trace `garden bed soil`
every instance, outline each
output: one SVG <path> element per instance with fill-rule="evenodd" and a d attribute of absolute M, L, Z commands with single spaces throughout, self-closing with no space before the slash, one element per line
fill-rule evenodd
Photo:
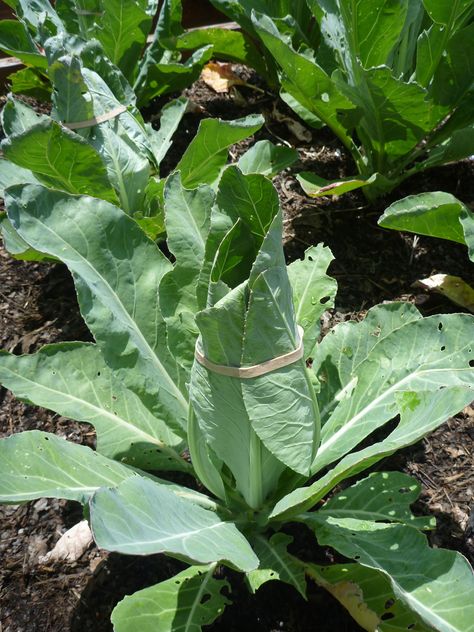
<path fill-rule="evenodd" d="M 164 165 L 164 173 L 173 168 L 205 115 L 231 119 L 255 112 L 265 113 L 267 123 L 255 138 L 297 145 L 301 161 L 275 179 L 285 213 L 285 247 L 288 261 L 301 257 L 306 248 L 321 241 L 330 246 L 336 258 L 329 271 L 340 283 L 336 307 L 325 315 L 323 329 L 345 320 L 362 318 L 371 306 L 384 301 L 403 300 L 415 303 L 424 315 L 460 310 L 439 295 L 430 295 L 412 287 L 413 282 L 439 272 L 457 275 L 474 285 L 474 271 L 464 247 L 444 241 L 387 231 L 377 227 L 377 219 L 391 201 L 415 192 L 445 189 L 468 203 L 474 201 L 474 165 L 471 160 L 429 172 L 407 182 L 389 198 L 370 208 L 362 195 L 356 192 L 337 199 L 310 200 L 303 195 L 293 175 L 304 168 L 329 179 L 354 174 L 353 165 L 341 146 L 326 130 L 315 130 L 307 142 L 296 141 L 286 126 L 271 116 L 277 98 L 244 88 L 231 94 L 217 95 L 199 80 L 187 93 L 196 105 L 194 114 L 187 114 L 176 135 L 174 146 Z M 181 568 L 180 564 L 162 556 L 141 558 L 110 554 L 91 546 L 77 562 L 52 565 L 38 564 L 38 557 L 52 548 L 62 533 L 82 518 L 81 506 L 71 502 L 43 499 L 22 505 L 0 507 L 0 632 L 103 632 L 112 630 L 109 619 L 113 607 L 124 595 L 167 578 Z M 376 466 L 380 469 L 403 470 L 421 481 L 423 492 L 415 511 L 435 514 L 439 528 L 429 536 L 432 545 L 459 550 L 474 564 L 474 524 L 470 516 L 474 501 L 474 409 L 470 406 L 424 440 Z M 16 353 L 34 352 L 44 344 L 66 340 L 89 340 L 89 334 L 80 317 L 71 278 L 64 266 L 16 261 L 0 250 L 0 348 Z M 289 586 L 275 582 L 266 583 L 254 596 L 250 596 L 240 575 L 228 573 L 235 605 L 227 608 L 222 618 L 207 630 L 233 632 L 248 630 L 267 632 L 354 632 L 361 630 L 330 596 L 310 585 L 307 603 Z M 37 428 L 92 447 L 95 439 L 93 428 L 18 401 L 4 389 L 0 390 L 0 436 Z M 316 547 L 312 537 L 296 529 L 294 546 L 302 558 L 332 561 L 330 552 Z M 232 148 L 234 160 L 248 147 L 249 141 Z M 258 81 L 251 72 L 239 69 L 248 82 Z M 147 114 L 152 121 L 161 104 L 156 102 Z M 280 101 L 277 109 L 289 113 Z"/>

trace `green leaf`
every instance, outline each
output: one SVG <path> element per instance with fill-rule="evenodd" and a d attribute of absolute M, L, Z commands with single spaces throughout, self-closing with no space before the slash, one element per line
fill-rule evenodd
<path fill-rule="evenodd" d="M 205 245 L 210 226 L 210 214 L 215 195 L 212 189 L 205 185 L 192 190 L 185 189 L 182 185 L 179 172 L 169 176 L 165 189 L 165 219 L 168 247 L 176 260 L 174 268 L 163 277 L 160 286 L 160 306 L 168 328 L 168 343 L 171 351 L 179 363 L 189 371 L 194 360 L 194 349 L 198 331 L 194 321 L 194 315 L 198 310 L 196 293 L 197 283 L 205 254 Z"/>
<path fill-rule="evenodd" d="M 151 126 L 147 127 L 155 164 L 158 168 L 164 157 L 170 148 L 172 144 L 171 138 L 177 129 L 186 111 L 188 103 L 188 99 L 181 97 L 165 105 L 162 111 L 160 119 L 160 127 L 158 131 L 153 130 Z"/>
<path fill-rule="evenodd" d="M 135 84 L 135 89 L 138 96 L 138 105 L 145 106 L 155 97 L 171 92 L 180 92 L 198 79 L 203 66 L 212 57 L 212 46 L 207 46 L 194 52 L 184 63 L 180 63 L 171 58 L 169 53 L 161 63 L 156 63 L 149 66 L 146 75 L 139 84 Z"/>
<path fill-rule="evenodd" d="M 441 0 L 423 0 L 424 6 L 430 17 L 434 22 L 445 25 L 456 23 L 464 14 L 472 13 L 474 7 L 473 6 L 472 0 L 457 0 L 451 3 L 446 3 Z"/>
<path fill-rule="evenodd" d="M 54 411 L 59 414 L 76 420 L 91 423 L 97 431 L 97 451 L 107 457 L 147 470 L 171 469 L 188 470 L 188 465 L 178 454 L 183 448 L 181 439 L 175 435 L 143 406 L 136 394 L 126 388 L 104 361 L 101 353 L 95 345 L 79 343 L 63 343 L 44 347 L 37 354 L 17 356 L 0 352 L 0 382 L 18 397 Z"/>
<path fill-rule="evenodd" d="M 258 566 L 258 560 L 247 541 L 232 523 L 223 522 L 213 513 L 179 498 L 165 487 L 147 479 L 138 477 L 111 489 L 104 488 L 96 492 L 90 502 L 92 532 L 99 547 L 123 553 L 144 555 L 162 552 L 173 554 L 198 563 L 206 563 L 224 561 L 243 571 L 250 571 Z"/>
<path fill-rule="evenodd" d="M 348 136 L 346 128 L 340 121 L 340 116 L 344 113 L 349 113 L 356 108 L 338 89 L 326 72 L 315 62 L 304 55 L 295 51 L 285 40 L 278 30 L 275 24 L 269 17 L 253 13 L 253 24 L 257 32 L 283 71 L 281 82 L 283 89 L 290 94 L 309 111 L 316 115 L 330 127 L 346 145 L 350 146 L 352 142 Z"/>
<path fill-rule="evenodd" d="M 17 57 L 23 62 L 38 68 L 44 69 L 48 67 L 46 57 L 40 53 L 24 24 L 16 20 L 2 20 L 0 23 L 0 49 L 8 55 Z"/>
<path fill-rule="evenodd" d="M 4 159 L 0 159 L 0 197 L 4 198 L 6 188 L 14 185 L 26 183 L 38 184 L 38 181 L 30 170 L 20 167 L 9 161 Z"/>
<path fill-rule="evenodd" d="M 213 185 L 219 178 L 228 156 L 228 150 L 230 146 L 250 136 L 260 129 L 264 121 L 261 115 L 252 115 L 232 121 L 226 121 L 219 119 L 207 119 L 201 122 L 197 134 L 190 144 L 175 169 L 181 172 L 182 184 L 187 188 L 193 188 L 202 184 L 208 184 Z"/>
<path fill-rule="evenodd" d="M 411 232 L 432 237 L 437 237 L 468 245 L 471 258 L 474 262 L 474 237 L 469 235 L 469 226 L 474 224 L 474 216 L 471 210 L 451 194 L 443 192 L 431 192 L 407 197 L 393 204 L 387 208 L 378 222 L 381 227 Z"/>
<path fill-rule="evenodd" d="M 57 30 L 62 30 L 64 27 L 56 12 L 53 8 L 49 0 L 17 0 L 15 10 L 17 14 L 33 27 L 34 31 L 38 31 L 42 23 L 49 21 Z"/>
<path fill-rule="evenodd" d="M 364 566 L 381 571 L 388 577 L 396 596 L 419 615 L 425 622 L 441 632 L 468 632 L 474 629 L 474 603 L 470 598 L 474 590 L 474 579 L 471 567 L 462 555 L 453 551 L 429 548 L 426 538 L 415 528 L 399 524 L 384 524 L 347 518 L 343 519 L 319 516 L 315 512 L 313 523 L 319 544 L 333 547 L 343 555 L 355 559 Z"/>
<path fill-rule="evenodd" d="M 0 214 L 0 231 L 4 248 L 16 259 L 27 261 L 44 261 L 57 262 L 56 258 L 48 256 L 36 250 L 32 249 L 26 241 L 20 237 L 13 227 L 5 212 Z"/>
<path fill-rule="evenodd" d="M 37 100 L 46 102 L 50 101 L 52 89 L 50 83 L 38 72 L 34 69 L 30 68 L 24 68 L 9 75 L 9 78 L 12 94 L 20 94 L 36 98 Z"/>
<path fill-rule="evenodd" d="M 458 129 L 454 129 L 451 135 L 446 141 L 429 149 L 427 158 L 418 169 L 433 167 L 444 164 L 461 160 L 472 155 L 474 150 L 474 126 Z"/>
<path fill-rule="evenodd" d="M 327 180 L 310 172 L 302 172 L 297 175 L 297 179 L 306 194 L 312 197 L 319 197 L 336 195 L 338 196 L 346 193 L 372 184 L 376 178 L 376 173 L 370 177 L 365 179 L 353 177 L 342 178 L 338 180 Z"/>
<path fill-rule="evenodd" d="M 326 274 L 327 268 L 334 258 L 329 248 L 320 244 L 307 249 L 303 260 L 298 260 L 292 263 L 288 267 L 289 280 L 293 290 L 293 297 L 296 314 L 296 321 L 304 329 L 304 338 L 305 358 L 310 357 L 320 333 L 320 319 L 324 311 L 333 307 L 335 295 L 337 291 L 337 282 Z"/>
<path fill-rule="evenodd" d="M 258 569 L 252 571 L 247 574 L 247 579 L 252 593 L 256 592 L 260 586 L 269 581 L 276 580 L 282 581 L 296 588 L 303 598 L 306 599 L 306 583 L 304 567 L 291 556 L 287 550 L 288 545 L 293 542 L 293 537 L 287 535 L 283 533 L 275 533 L 269 540 L 263 536 L 258 536 L 252 541 L 254 550 L 260 561 L 260 565 Z"/>
<path fill-rule="evenodd" d="M 71 443 L 52 434 L 34 430 L 13 435 L 0 441 L 0 501 L 6 503 L 18 503 L 43 497 L 62 498 L 84 502 L 101 486 L 114 486 L 128 478 L 137 476 L 133 470 L 100 455 L 87 447 Z"/>
<path fill-rule="evenodd" d="M 461 314 L 452 314 L 419 319 L 409 323 L 381 340 L 373 348 L 365 361 L 360 364 L 354 374 L 353 390 L 348 389 L 338 395 L 338 403 L 322 430 L 321 444 L 312 469 L 314 473 L 345 455 L 370 433 L 383 425 L 399 413 L 401 403 L 398 399 L 402 394 L 461 386 L 472 388 L 474 381 L 472 338 L 474 331 L 474 317 Z M 420 402 L 418 398 L 413 398 L 413 411 Z M 355 353 L 355 349 L 347 347 L 346 354 Z M 333 357 L 327 363 L 332 363 L 337 359 Z"/>
<path fill-rule="evenodd" d="M 313 369 L 317 374 L 321 384 L 318 399 L 320 405 L 322 422 L 325 423 L 332 411 L 339 401 L 345 397 L 349 396 L 354 386 L 354 378 L 358 367 L 381 341 L 398 329 L 410 322 L 419 320 L 422 316 L 413 304 L 393 302 L 388 304 L 376 306 L 369 310 L 364 320 L 359 322 L 351 321 L 339 324 L 333 328 L 317 347 L 313 362 Z"/>
<path fill-rule="evenodd" d="M 319 21 L 322 34 L 328 45 L 340 58 L 349 73 L 354 75 L 354 67 L 357 63 L 356 55 L 364 68 L 382 65 L 386 63 L 390 54 L 400 38 L 405 21 L 409 4 L 407 0 L 358 0 L 348 3 L 343 0 L 310 0 L 309 4 Z"/>
<path fill-rule="evenodd" d="M 48 74 L 54 86 L 53 98 L 55 113 L 63 123 L 73 123 L 87 121 L 93 119 L 94 115 L 93 99 L 90 93 L 82 75 L 82 64 L 78 57 L 69 55 L 65 55 L 51 61 L 49 67 Z M 85 128 L 85 130 L 78 130 L 78 133 L 86 137 L 90 135 L 90 128 Z"/>
<path fill-rule="evenodd" d="M 440 58 L 440 62 L 433 77 L 433 81 L 430 91 L 434 101 L 452 109 L 472 86 L 471 78 L 474 72 L 474 53 L 470 44 L 474 36 L 474 25 L 472 23 L 454 34 L 445 46 Z M 444 26 L 439 29 L 444 31 Z"/>
<path fill-rule="evenodd" d="M 308 576 L 334 596 L 364 630 L 371 632 L 375 630 L 382 632 L 405 632 L 409 630 L 416 632 L 432 632 L 432 628 L 425 626 L 418 616 L 399 599 L 395 598 L 393 590 L 388 579 L 383 573 L 358 564 L 339 564 L 328 566 L 317 566 L 313 564 L 306 564 L 306 571 Z"/>
<path fill-rule="evenodd" d="M 264 175 L 268 177 L 273 177 L 283 170 L 290 166 L 298 160 L 298 152 L 294 149 L 284 146 L 278 146 L 267 140 L 263 140 L 256 143 L 242 155 L 237 164 L 242 173 L 246 174 L 255 173 Z"/>
<path fill-rule="evenodd" d="M 297 515 L 303 511 L 310 509 L 340 482 L 367 469 L 382 459 L 393 454 L 398 450 L 414 444 L 472 401 L 472 389 L 464 388 L 453 388 L 438 391 L 434 393 L 429 391 L 400 395 L 401 420 L 396 428 L 383 440 L 347 455 L 329 472 L 310 486 L 297 489 L 286 496 L 276 504 L 270 516 L 279 520 Z M 418 405 L 414 407 L 414 403 L 419 401 Z"/>
<path fill-rule="evenodd" d="M 2 125 L 6 136 L 23 133 L 33 126 L 42 121 L 49 121 L 48 117 L 42 114 L 38 114 L 35 110 L 13 96 L 9 95 L 1 114 Z"/>
<path fill-rule="evenodd" d="M 15 228 L 27 242 L 60 259 L 67 265 L 73 274 L 82 315 L 102 350 L 107 363 L 124 381 L 127 386 L 139 394 L 145 406 L 176 431 L 182 433 L 186 424 L 188 405 L 178 386 L 176 365 L 166 345 L 165 326 L 159 310 L 158 289 L 162 277 L 172 266 L 153 242 L 147 238 L 135 222 L 118 208 L 104 201 L 84 196 L 73 196 L 32 185 L 22 187 L 10 187 L 7 198 L 8 215 Z"/>
<path fill-rule="evenodd" d="M 265 62 L 260 52 L 247 34 L 243 32 L 228 29 L 218 28 L 201 28 L 188 31 L 180 35 L 176 41 L 176 48 L 179 50 L 188 50 L 197 49 L 203 46 L 212 45 L 212 57 L 246 65 L 252 67 L 264 78 L 267 73 Z"/>
<path fill-rule="evenodd" d="M 2 142 L 2 148 L 6 157 L 19 166 L 31 170 L 36 178 L 48 186 L 55 187 L 71 193 L 86 193 L 113 202 L 117 199 L 115 194 L 109 183 L 104 165 L 98 153 L 80 137 L 51 120 L 47 120 L 39 123 L 22 133 L 14 135 Z"/>
<path fill-rule="evenodd" d="M 144 589 L 124 598 L 113 610 L 111 619 L 116 632 L 152 632 L 201 632 L 202 626 L 212 624 L 222 613 L 224 608 L 231 602 L 222 594 L 222 590 L 231 588 L 226 580 L 212 578 L 214 567 L 192 566 L 171 578 L 153 586 Z"/>
<path fill-rule="evenodd" d="M 436 525 L 434 518 L 414 516 L 410 509 L 410 505 L 418 499 L 421 491 L 421 486 L 415 479 L 401 472 L 374 472 L 366 478 L 347 488 L 333 497 L 319 510 L 319 514 L 327 515 L 333 518 L 353 518 L 378 522 L 400 522 L 421 529 L 430 529 Z"/>

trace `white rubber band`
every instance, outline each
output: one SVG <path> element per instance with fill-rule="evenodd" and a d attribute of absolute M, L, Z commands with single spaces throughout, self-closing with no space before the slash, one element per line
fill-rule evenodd
<path fill-rule="evenodd" d="M 121 105 L 108 112 L 88 120 L 84 121 L 75 122 L 67 123 L 63 123 L 64 126 L 71 130 L 91 127 L 114 118 L 126 111 L 127 107 L 125 105 Z"/>
<path fill-rule="evenodd" d="M 242 379 L 249 379 L 261 376 L 268 373 L 291 364 L 299 360 L 303 357 L 304 353 L 303 339 L 304 331 L 302 327 L 298 326 L 300 340 L 298 348 L 290 352 L 259 364 L 247 367 L 235 367 L 216 364 L 206 358 L 198 347 L 198 342 L 196 342 L 195 357 L 199 363 L 212 372 L 226 376 Z"/>

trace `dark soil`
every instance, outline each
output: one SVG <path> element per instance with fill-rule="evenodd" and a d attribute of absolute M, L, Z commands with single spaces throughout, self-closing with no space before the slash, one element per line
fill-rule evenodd
<path fill-rule="evenodd" d="M 321 241 L 330 246 L 336 258 L 329 271 L 340 282 L 336 308 L 325 317 L 325 327 L 344 320 L 362 318 L 368 308 L 383 301 L 402 300 L 414 302 L 425 315 L 459 310 L 440 295 L 429 295 L 411 286 L 415 281 L 439 272 L 458 275 L 474 285 L 474 266 L 469 263 L 465 247 L 444 241 L 386 231 L 377 227 L 377 219 L 390 202 L 417 191 L 442 190 L 452 192 L 468 203 L 474 200 L 474 164 L 470 161 L 432 171 L 405 183 L 403 187 L 371 208 L 361 194 L 350 194 L 339 199 L 310 200 L 303 195 L 293 175 L 304 169 L 329 178 L 354 174 L 353 166 L 341 146 L 326 130 L 315 130 L 307 142 L 297 141 L 284 123 L 276 121 L 272 113 L 276 97 L 246 89 L 219 96 L 199 81 L 187 92 L 196 105 L 197 113 L 186 115 L 176 135 L 174 145 L 162 168 L 165 174 L 176 164 L 203 117 L 237 118 L 253 112 L 264 112 L 267 123 L 255 137 L 297 145 L 301 162 L 274 179 L 285 211 L 286 239 L 285 244 L 288 261 L 301 257 L 306 248 Z M 125 595 L 169 577 L 183 566 L 162 556 L 138 558 L 105 553 L 92 546 L 77 562 L 50 566 L 38 564 L 38 557 L 52 548 L 62 533 L 83 518 L 80 506 L 75 503 L 44 499 L 23 505 L 0 507 L 0 605 L 0 632 L 104 632 L 112 629 L 109 620 L 111 609 Z M 469 517 L 474 503 L 474 409 L 470 406 L 420 443 L 379 465 L 379 469 L 400 469 L 418 478 L 424 489 L 416 511 L 433 513 L 438 521 L 438 530 L 429 536 L 433 545 L 459 550 L 474 564 L 474 525 Z M 16 353 L 33 352 L 44 344 L 66 340 L 86 340 L 90 338 L 79 314 L 72 281 L 66 269 L 59 265 L 16 262 L 0 251 L 0 348 Z M 218 622 L 206 630 L 233 632 L 252 630 L 267 632 L 356 632 L 360 629 L 327 594 L 310 585 L 307 603 L 290 587 L 271 581 L 251 597 L 238 574 L 228 573 L 235 605 L 228 608 Z M 7 390 L 0 389 L 0 436 L 35 428 L 56 433 L 69 440 L 93 446 L 94 429 L 16 400 Z M 330 553 L 308 544 L 307 536 L 296 529 L 296 548 L 304 559 L 317 554 L 321 560 L 331 561 Z M 250 145 L 247 141 L 232 149 L 233 161 Z M 152 121 L 162 102 L 156 102 L 147 114 Z M 258 83 L 257 77 L 243 70 L 245 80 Z M 289 113 L 281 101 L 277 109 Z"/>

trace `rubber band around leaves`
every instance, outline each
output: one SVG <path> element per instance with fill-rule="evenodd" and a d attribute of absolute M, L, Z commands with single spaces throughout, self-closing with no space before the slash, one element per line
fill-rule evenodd
<path fill-rule="evenodd" d="M 101 123 L 105 122 L 114 118 L 125 112 L 128 108 L 124 105 L 120 105 L 110 111 L 92 118 L 88 120 L 68 123 L 63 123 L 64 126 L 71 130 L 80 129 L 91 127 Z"/>
<path fill-rule="evenodd" d="M 298 326 L 300 341 L 298 346 L 295 350 L 264 362 L 256 365 L 245 367 L 236 367 L 214 363 L 205 357 L 198 346 L 198 341 L 196 341 L 195 354 L 196 360 L 204 367 L 213 372 L 221 375 L 243 379 L 249 379 L 261 376 L 294 363 L 302 358 L 304 354 L 304 350 L 303 339 L 304 331 L 302 327 Z"/>

